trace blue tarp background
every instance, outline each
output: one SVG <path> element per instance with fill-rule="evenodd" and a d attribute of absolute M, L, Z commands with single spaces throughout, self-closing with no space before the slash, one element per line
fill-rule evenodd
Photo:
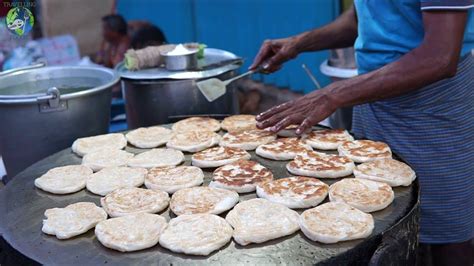
<path fill-rule="evenodd" d="M 334 19 L 339 12 L 339 1 L 333 0 L 117 0 L 117 11 L 128 20 L 147 20 L 160 27 L 164 32 L 169 42 L 176 43 L 194 41 L 204 43 L 211 47 L 224 49 L 232 52 L 246 59 L 246 63 L 241 70 L 245 70 L 252 61 L 262 42 L 266 39 L 287 37 L 328 23 Z M 322 85 L 329 83 L 329 79 L 319 72 L 319 66 L 323 60 L 327 58 L 327 52 L 301 54 L 297 59 L 287 63 L 283 69 L 273 75 L 254 75 L 255 79 L 283 87 L 289 87 L 293 90 L 306 93 L 313 90 L 314 86 L 301 67 L 302 63 L 308 64 Z"/>

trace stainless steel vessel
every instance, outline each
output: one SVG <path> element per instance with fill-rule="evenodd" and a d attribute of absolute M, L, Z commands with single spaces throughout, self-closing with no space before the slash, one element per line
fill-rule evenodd
<path fill-rule="evenodd" d="M 160 124 L 174 122 L 184 117 L 201 115 L 222 118 L 229 115 L 238 113 L 238 104 L 235 87 L 230 84 L 225 95 L 213 102 L 208 102 L 198 89 L 196 85 L 196 80 L 136 80 L 122 79 L 122 85 L 123 93 L 126 103 L 127 123 L 130 129 L 146 126 L 150 126 Z M 224 80 L 234 76 L 234 71 L 222 74 L 216 77 Z"/>
<path fill-rule="evenodd" d="M 68 67 L 62 66 L 14 71 L 0 77 L 0 145 L 2 149 L 2 155 L 6 168 L 8 177 L 12 177 L 32 163 L 53 153 L 68 147 L 76 138 L 93 135 L 107 133 L 110 116 L 111 88 L 119 79 L 115 72 L 107 69 L 86 67 Z"/>
<path fill-rule="evenodd" d="M 156 68 L 133 71 L 126 70 L 122 64 L 116 68 L 122 79 L 122 90 L 126 105 L 126 116 L 129 129 L 140 127 L 174 122 L 179 119 L 190 116 L 211 116 L 217 118 L 222 118 L 229 115 L 238 113 L 239 109 L 235 86 L 230 85 L 225 95 L 213 102 L 208 102 L 196 86 L 196 82 L 203 79 L 214 77 L 224 80 L 233 77 L 236 69 L 240 68 L 240 63 L 235 63 L 237 56 L 229 52 L 217 49 L 207 48 L 204 52 L 204 59 L 200 60 L 196 71 L 169 71 L 163 68 Z"/>

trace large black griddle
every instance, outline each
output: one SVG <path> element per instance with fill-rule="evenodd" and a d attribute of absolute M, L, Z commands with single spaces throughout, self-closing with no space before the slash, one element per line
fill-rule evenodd
<path fill-rule="evenodd" d="M 93 230 L 69 240 L 60 240 L 41 232 L 43 214 L 46 209 L 56 207 L 64 207 L 69 204 L 82 201 L 95 202 L 98 206 L 100 197 L 85 190 L 67 195 L 54 195 L 35 188 L 33 180 L 54 167 L 81 163 L 81 158 L 77 156 L 68 148 L 34 164 L 13 178 L 4 189 L 0 190 L 0 232 L 4 239 L 5 248 L 8 252 L 8 262 L 37 262 L 42 264 L 113 265 L 150 264 L 171 265 L 198 264 L 235 265 L 302 264 L 366 264 L 371 260 L 379 263 L 391 257 L 402 259 L 406 256 L 413 257 L 413 251 L 416 244 L 418 204 L 418 183 L 414 182 L 411 186 L 394 188 L 395 194 L 395 201 L 384 210 L 373 213 L 375 220 L 375 230 L 369 238 L 332 244 L 322 244 L 309 240 L 300 231 L 292 235 L 260 244 L 251 244 L 247 246 L 241 246 L 232 241 L 220 250 L 212 253 L 208 256 L 191 256 L 174 253 L 158 245 L 142 251 L 123 253 L 106 248 L 95 238 Z M 257 156 L 252 152 L 252 159 L 271 169 L 276 179 L 290 176 L 285 167 L 287 161 L 273 161 Z M 255 193 L 240 194 L 240 201 L 256 197 Z M 209 183 L 213 169 L 205 170 L 205 186 Z M 174 216 L 168 209 L 161 214 L 168 220 Z M 341 179 L 320 179 L 329 185 Z M 127 147 L 127 151 L 138 153 L 145 150 Z M 185 166 L 190 164 L 190 154 L 186 154 Z M 399 243 L 402 248 L 390 245 Z"/>

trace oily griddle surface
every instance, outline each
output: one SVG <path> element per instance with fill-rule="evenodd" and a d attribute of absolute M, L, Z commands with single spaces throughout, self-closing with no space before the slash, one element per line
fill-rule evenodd
<path fill-rule="evenodd" d="M 86 233 L 68 240 L 59 240 L 55 237 L 44 234 L 41 230 L 44 211 L 49 208 L 66 206 L 73 203 L 82 201 L 93 202 L 100 206 L 100 197 L 85 190 L 67 195 L 54 195 L 36 188 L 34 184 L 34 179 L 40 176 L 50 169 L 55 167 L 81 163 L 81 158 L 76 155 L 69 149 L 65 149 L 34 164 L 13 178 L 6 187 L 0 190 L 0 233 L 3 237 L 12 247 L 26 256 L 42 264 L 76 264 L 89 265 L 108 264 L 119 265 L 142 264 L 178 265 L 191 264 L 207 264 L 226 265 L 249 264 L 255 265 L 270 264 L 314 264 L 320 262 L 324 262 L 352 249 L 358 249 L 362 252 L 368 252 L 364 248 L 364 241 L 375 241 L 376 237 L 394 225 L 407 214 L 417 201 L 417 187 L 416 182 L 408 187 L 400 187 L 394 188 L 395 196 L 394 202 L 384 210 L 372 213 L 375 220 L 375 230 L 369 238 L 362 240 L 356 240 L 332 244 L 323 244 L 311 241 L 299 231 L 289 236 L 259 244 L 252 244 L 245 246 L 241 246 L 232 241 L 219 250 L 212 253 L 208 256 L 191 256 L 175 253 L 159 246 L 136 252 L 123 253 L 103 247 L 95 237 L 93 229 Z M 276 161 L 265 159 L 252 153 L 252 159 L 260 163 L 271 170 L 276 178 L 291 176 L 287 171 L 285 166 L 289 161 Z M 205 173 L 205 187 L 209 184 L 213 169 L 203 169 Z M 257 197 L 255 193 L 240 194 L 241 201 Z M 168 209 L 160 213 L 168 220 L 175 217 Z M 125 150 L 135 153 L 146 151 L 129 146 Z M 341 179 L 319 179 L 329 185 Z M 190 165 L 191 154 L 186 154 L 185 165 Z M 220 215 L 225 218 L 226 213 Z M 304 210 L 296 210 L 300 213 Z"/>

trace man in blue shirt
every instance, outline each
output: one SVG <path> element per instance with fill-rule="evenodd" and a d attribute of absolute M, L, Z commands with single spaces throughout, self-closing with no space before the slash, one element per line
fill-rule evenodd
<path fill-rule="evenodd" d="M 303 52 L 355 46 L 359 77 L 333 83 L 296 100 L 275 107 L 257 116 L 258 128 L 269 128 L 276 132 L 292 124 L 299 124 L 298 134 L 324 119 L 340 107 L 354 106 L 353 129 L 356 137 L 384 141 L 416 170 L 421 189 L 421 211 L 420 242 L 431 246 L 434 265 L 473 265 L 473 249 L 471 243 L 474 233 L 474 58 L 474 17 L 472 11 L 474 0 L 354 0 L 354 6 L 333 22 L 323 27 L 288 38 L 264 42 L 250 69 L 254 69 L 262 63 L 267 72 L 277 71 L 282 64 Z"/>

